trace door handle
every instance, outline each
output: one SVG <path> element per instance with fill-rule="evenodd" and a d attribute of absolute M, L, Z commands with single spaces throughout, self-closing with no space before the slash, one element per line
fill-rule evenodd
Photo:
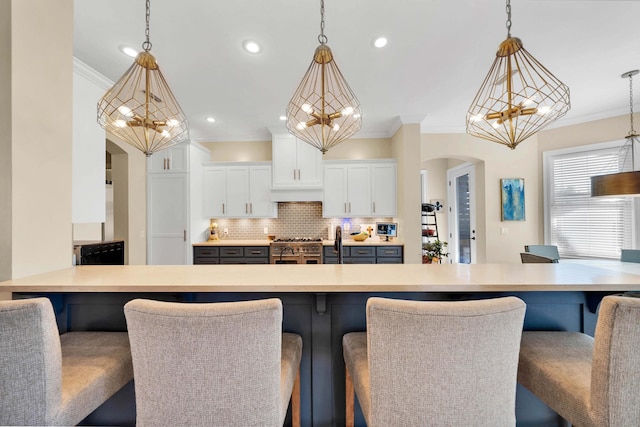
<path fill-rule="evenodd" d="M 375 201 L 374 203 L 373 201 L 373 213 L 377 212 L 376 211 Z"/>
<path fill-rule="evenodd" d="M 170 170 L 171 169 L 170 162 L 170 158 L 167 158 L 167 170 Z"/>
<path fill-rule="evenodd" d="M 222 213 L 225 214 L 225 205 L 223 202 L 222 207 Z"/>
<path fill-rule="evenodd" d="M 471 237 L 471 240 L 476 240 L 476 239 L 475 235 L 474 237 Z"/>
<path fill-rule="evenodd" d="M 187 239 L 187 233 L 186 229 L 184 230 L 183 231 L 183 239 L 186 243 Z"/>

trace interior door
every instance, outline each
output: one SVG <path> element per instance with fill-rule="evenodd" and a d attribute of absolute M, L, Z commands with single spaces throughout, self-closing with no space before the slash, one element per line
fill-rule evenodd
<path fill-rule="evenodd" d="M 476 234 L 475 211 L 475 168 L 473 164 L 466 163 L 447 171 L 448 185 L 448 196 L 449 206 L 448 219 L 450 239 L 448 249 L 450 254 L 449 258 L 452 263 L 463 263 L 470 264 L 476 262 Z"/>

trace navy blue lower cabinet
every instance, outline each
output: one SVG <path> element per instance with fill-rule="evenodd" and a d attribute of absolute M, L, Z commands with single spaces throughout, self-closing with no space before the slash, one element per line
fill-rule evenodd
<path fill-rule="evenodd" d="M 343 264 L 399 264 L 403 263 L 403 246 L 400 245 L 396 246 L 354 245 L 343 246 Z M 337 264 L 337 255 L 332 246 L 324 246 L 323 251 L 323 264 Z"/>

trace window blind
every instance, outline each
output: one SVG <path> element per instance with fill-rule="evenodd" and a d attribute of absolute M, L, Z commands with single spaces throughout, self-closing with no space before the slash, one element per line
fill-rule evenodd
<path fill-rule="evenodd" d="M 568 152 L 549 156 L 548 173 L 550 233 L 551 244 L 557 245 L 561 257 L 580 257 L 619 258 L 621 248 L 632 248 L 632 237 L 633 205 L 632 198 L 594 198 L 590 197 L 590 176 L 631 170 L 631 159 L 627 151 L 619 147 L 614 147 Z"/>

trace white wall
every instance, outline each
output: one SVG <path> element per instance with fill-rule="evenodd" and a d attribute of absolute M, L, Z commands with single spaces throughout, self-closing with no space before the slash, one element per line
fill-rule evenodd
<path fill-rule="evenodd" d="M 98 124 L 96 118 L 96 105 L 98 101 L 109 87 L 108 83 L 103 79 L 99 82 L 95 72 L 80 61 L 74 58 L 73 87 L 73 151 L 72 174 L 72 220 L 73 224 L 86 223 L 94 223 L 93 228 L 100 230 L 100 224 L 105 221 L 105 132 Z"/>

